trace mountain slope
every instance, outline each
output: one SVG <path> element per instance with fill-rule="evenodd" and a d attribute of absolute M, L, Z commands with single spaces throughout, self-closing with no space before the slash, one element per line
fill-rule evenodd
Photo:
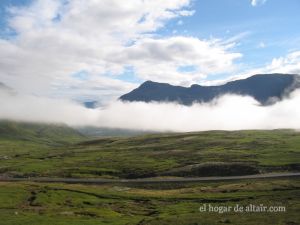
<path fill-rule="evenodd" d="M 1 120 L 0 123 L 0 140 L 2 139 L 8 140 L 29 141 L 43 143 L 69 143 L 75 141 L 83 140 L 84 136 L 80 133 L 72 128 L 65 125 L 59 124 L 45 124 L 39 123 L 17 122 L 13 121 Z"/>
<path fill-rule="evenodd" d="M 259 75 L 255 75 L 246 79 L 233 81 L 219 86 L 207 86 L 193 85 L 189 88 L 171 85 L 166 83 L 158 83 L 150 81 L 147 81 L 139 87 L 131 92 L 120 97 L 121 100 L 126 101 L 136 101 L 149 102 L 153 101 L 162 102 L 178 102 L 185 105 L 190 105 L 194 102 L 208 102 L 217 97 L 227 94 L 236 94 L 245 96 L 251 96 L 264 105 L 271 104 L 275 100 L 279 100 L 296 88 L 300 87 L 298 79 L 299 75 L 287 74 L 261 74 Z"/>

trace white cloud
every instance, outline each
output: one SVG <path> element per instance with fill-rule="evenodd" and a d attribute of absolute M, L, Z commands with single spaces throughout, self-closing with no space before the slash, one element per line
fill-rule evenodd
<path fill-rule="evenodd" d="M 72 102 L 68 100 L 63 100 L 53 99 L 42 97 L 38 97 L 30 95 L 11 95 L 0 91 L 0 102 L 1 106 L 0 113 L 0 119 L 7 119 L 20 121 L 33 122 L 59 123 L 63 123 L 71 125 L 91 125 L 97 120 L 99 115 L 97 111 L 91 110 L 84 107 L 78 104 Z"/>
<path fill-rule="evenodd" d="M 74 79 L 71 77 L 67 79 L 65 78 L 60 81 L 58 77 L 53 83 L 52 88 L 54 92 L 53 97 L 58 98 L 64 97 L 70 99 L 78 100 L 82 102 L 87 101 L 98 101 L 99 104 L 106 104 L 113 99 L 117 99 L 125 93 L 127 93 L 133 89 L 136 88 L 136 84 L 115 79 L 107 77 L 94 75 L 96 76 L 92 76 L 85 80 L 78 79 Z"/>
<path fill-rule="evenodd" d="M 255 7 L 256 6 L 265 4 L 267 0 L 251 0 L 251 5 Z"/>
<path fill-rule="evenodd" d="M 75 82 L 78 88 L 82 86 L 87 87 L 89 81 L 91 86 L 109 90 L 101 93 L 101 97 L 105 96 L 106 100 L 114 98 L 122 91 L 126 92 L 133 86 L 128 82 L 122 81 L 117 75 L 124 73 L 126 67 L 131 66 L 136 75 L 142 79 L 150 79 L 182 84 L 194 82 L 205 75 L 223 70 L 232 70 L 234 60 L 242 55 L 238 53 L 232 53 L 228 44 L 216 43 L 212 40 L 202 40 L 191 37 L 158 38 L 156 31 L 161 28 L 171 19 L 194 15 L 194 11 L 190 9 L 190 0 L 155 1 L 149 0 L 134 0 L 127 2 L 120 0 L 90 0 L 86 1 L 78 0 L 67 1 L 55 0 L 35 0 L 29 7 L 15 8 L 10 8 L 9 26 L 18 34 L 9 40 L 0 39 L 0 80 L 23 93 L 33 93 L 45 96 L 53 96 L 63 92 L 66 96 L 81 97 L 80 92 L 70 88 L 63 90 L 57 90 L 60 88 L 73 86 Z M 89 74 L 88 81 L 79 81 L 70 75 L 84 70 Z M 177 69 L 181 66 L 194 65 L 198 70 L 193 73 L 187 74 Z M 92 96 L 93 92 L 87 89 L 81 90 L 88 96 Z M 95 96 L 100 96 L 98 92 L 94 92 Z"/>
<path fill-rule="evenodd" d="M 247 78 L 256 74 L 266 74 L 275 73 L 292 74 L 296 74 L 300 75 L 300 51 L 294 51 L 292 52 L 291 52 L 285 56 L 274 58 L 268 63 L 264 66 L 263 67 L 255 68 L 249 70 L 241 73 L 234 76 L 229 77 L 225 79 L 206 82 L 202 82 L 202 85 L 219 85 L 235 80 L 243 79 Z"/>
<path fill-rule="evenodd" d="M 288 55 L 284 57 L 274 58 L 271 63 L 272 64 L 267 65 L 266 70 L 266 71 L 273 72 L 278 71 L 276 72 L 285 73 L 300 74 L 300 51 L 295 51 L 288 54 Z"/>
<path fill-rule="evenodd" d="M 100 77 L 94 85 L 105 86 L 108 82 L 101 82 L 118 78 L 106 74 L 119 74 L 123 72 L 126 65 L 110 62 L 106 55 L 118 54 L 130 42 L 144 37 L 144 33 L 154 32 L 164 24 L 169 19 L 189 14 L 185 7 L 189 6 L 189 0 L 160 1 L 160 2 L 137 0 L 126 2 L 118 0 L 103 0 L 99 1 L 93 0 L 86 1 L 76 0 L 67 2 L 56 0 L 37 0 L 27 7 L 10 9 L 11 17 L 9 21 L 10 27 L 17 32 L 16 38 L 9 40 L 0 40 L 0 62 L 1 66 L 0 79 L 22 92 L 33 92 L 44 95 L 50 95 L 53 82 L 60 82 L 64 85 L 71 80 L 69 75 L 83 70 L 92 75 Z M 115 90 L 124 90 L 123 86 L 129 86 L 125 82 L 117 81 L 118 85 Z"/>
<path fill-rule="evenodd" d="M 28 121 L 66 123 L 73 126 L 84 125 L 92 125 L 102 127 L 166 131 L 181 131 L 220 130 L 261 129 L 266 129 L 289 128 L 300 129 L 300 107 L 294 107 L 300 104 L 300 90 L 293 92 L 292 97 L 267 107 L 260 106 L 253 98 L 229 95 L 216 99 L 213 103 L 199 104 L 195 104 L 191 106 L 187 106 L 171 103 L 151 103 L 135 102 L 131 103 L 115 102 L 105 107 L 97 109 L 87 109 L 81 106 L 65 100 L 56 100 L 31 96 L 13 96 L 0 93 L 0 118 Z"/>
<path fill-rule="evenodd" d="M 226 40 L 204 40 L 194 37 L 175 36 L 161 38 L 156 32 L 171 19 L 194 15 L 194 11 L 189 9 L 191 0 L 154 1 L 150 0 L 134 0 L 125 2 L 121 0 L 74 0 L 70 1 L 52 0 L 37 0 L 27 7 L 10 9 L 9 26 L 16 32 L 16 36 L 10 39 L 0 39 L 0 81 L 27 95 L 8 95 L 0 92 L 0 118 L 30 121 L 63 122 L 72 125 L 94 125 L 112 127 L 140 129 L 186 131 L 217 129 L 243 129 L 300 128 L 299 107 L 294 107 L 300 104 L 300 92 L 295 92 L 293 97 L 269 107 L 260 107 L 256 101 L 249 97 L 227 96 L 220 98 L 212 104 L 196 104 L 190 107 L 171 103 L 130 103 L 114 102 L 99 109 L 87 109 L 70 101 L 34 96 L 31 93 L 43 96 L 74 98 L 95 98 L 107 101 L 131 90 L 136 85 L 118 78 L 129 66 L 139 79 L 146 80 L 153 80 L 183 85 L 194 83 L 207 75 L 227 71 L 234 71 L 236 59 L 243 56 L 233 50 L 236 42 L 250 33 L 245 32 Z M 281 72 L 286 73 L 300 73 L 300 51 L 295 51 L 286 56 L 273 59 L 270 65 L 243 73 L 243 77 L 259 73 Z M 71 75 L 84 70 L 88 77 L 82 79 Z M 265 3 L 267 0 L 252 0 L 253 7 Z M 193 70 L 184 70 L 190 66 Z"/>
<path fill-rule="evenodd" d="M 235 43 L 241 40 L 246 38 L 247 37 L 251 35 L 251 32 L 249 31 L 245 31 L 240 33 L 239 33 L 229 38 L 224 40 L 224 41 L 221 42 L 224 44 L 230 44 Z M 226 33 L 230 33 L 229 29 L 228 31 L 227 29 Z"/>
<path fill-rule="evenodd" d="M 263 42 L 261 42 L 258 44 L 258 48 L 265 48 L 266 46 L 267 45 Z"/>
<path fill-rule="evenodd" d="M 250 70 L 245 72 L 241 75 L 236 76 L 237 80 L 238 79 L 242 77 L 248 77 L 254 74 L 261 74 L 274 73 L 295 74 L 299 74 L 300 76 L 300 51 L 294 51 L 284 56 L 276 58 L 273 58 L 271 62 L 262 67 L 253 69 Z"/>
<path fill-rule="evenodd" d="M 112 56 L 111 61 L 116 61 L 122 64 L 129 64 L 134 67 L 138 76 L 145 80 L 153 80 L 163 82 L 168 82 L 174 84 L 178 84 L 182 85 L 197 82 L 200 78 L 204 78 L 206 74 L 216 73 L 226 71 L 230 71 L 234 69 L 233 61 L 241 57 L 241 53 L 234 53 L 229 51 L 229 45 L 220 43 L 218 40 L 206 40 L 204 41 L 197 38 L 178 36 L 174 37 L 161 39 L 145 38 L 136 42 L 135 44 L 123 50 L 121 54 Z M 187 74 L 179 69 L 184 66 L 193 66 L 196 70 Z"/>
<path fill-rule="evenodd" d="M 177 23 L 177 25 L 181 26 L 182 25 L 185 23 L 181 20 L 180 19 Z"/>

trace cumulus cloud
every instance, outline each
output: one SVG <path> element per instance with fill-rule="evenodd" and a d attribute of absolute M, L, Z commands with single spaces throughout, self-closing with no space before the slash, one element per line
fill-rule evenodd
<path fill-rule="evenodd" d="M 0 39 L 0 80 L 22 93 L 33 93 L 45 96 L 53 96 L 60 92 L 73 98 L 77 98 L 84 94 L 96 98 L 114 99 L 119 94 L 129 91 L 132 86 L 129 82 L 122 81 L 120 77 L 126 72 L 126 68 L 131 67 L 133 71 L 132 76 L 136 75 L 141 80 L 151 79 L 180 84 L 192 83 L 210 73 L 232 69 L 235 59 L 239 58 L 242 54 L 232 52 L 230 44 L 214 40 L 202 40 L 191 37 L 180 37 L 160 38 L 156 32 L 172 19 L 193 15 L 194 11 L 191 8 L 191 0 L 154 1 L 150 0 L 134 0 L 126 2 L 121 0 L 89 0 L 85 1 L 79 0 L 66 1 L 56 0 L 35 0 L 29 6 L 9 8 L 8 26 L 16 36 Z M 84 70 L 88 75 L 85 81 L 71 75 Z M 183 66 L 194 66 L 195 71 L 188 73 L 179 69 Z M 91 91 L 97 86 L 110 91 L 100 93 Z M 90 87 L 79 92 L 80 87 L 87 87 L 89 82 Z M 76 88 L 61 89 L 66 86 L 73 87 L 76 83 Z"/>
<path fill-rule="evenodd" d="M 52 95 L 57 98 L 64 98 L 76 100 L 80 102 L 91 101 L 98 101 L 99 104 L 104 105 L 111 101 L 111 99 L 117 99 L 125 93 L 127 93 L 133 89 L 136 88 L 136 84 L 108 77 L 98 76 L 92 76 L 87 79 L 78 78 L 77 80 L 72 77 L 66 78 L 61 79 L 57 78 L 55 80 L 52 84 L 52 89 L 54 93 Z"/>
<path fill-rule="evenodd" d="M 253 98 L 237 96 L 225 96 L 216 100 L 210 104 L 195 104 L 191 107 L 170 103 L 126 103 L 115 101 L 107 103 L 132 89 L 138 85 L 131 82 L 126 71 L 129 67 L 132 75 L 140 81 L 149 80 L 185 85 L 196 83 L 207 75 L 235 71 L 235 61 L 242 57 L 241 53 L 235 51 L 236 42 L 250 33 L 244 32 L 226 40 L 212 39 L 205 40 L 189 36 L 160 37 L 157 32 L 165 26 L 168 21 L 186 16 L 191 16 L 196 12 L 191 9 L 191 0 L 165 0 L 161 1 L 141 0 L 124 1 L 120 0 L 74 0 L 70 1 L 52 0 L 34 0 L 29 6 L 9 8 L 8 25 L 14 35 L 0 40 L 0 81 L 14 88 L 20 95 L 0 93 L 0 119 L 10 119 L 26 121 L 66 123 L 73 126 L 83 125 L 150 130 L 190 131 L 216 129 L 248 129 L 299 128 L 299 110 L 294 106 L 299 105 L 300 94 L 296 91 L 292 97 L 269 107 L 261 107 Z M 294 51 L 284 57 L 276 58 L 265 67 L 252 70 L 231 79 L 237 79 L 259 73 L 281 72 L 286 73 L 300 73 L 300 51 Z M 107 105 L 97 109 L 87 109 L 69 99 L 100 100 Z M 265 3 L 267 0 L 251 0 L 253 6 Z"/>
<path fill-rule="evenodd" d="M 134 67 L 138 76 L 145 80 L 154 80 L 162 82 L 168 82 L 174 84 L 190 84 L 202 78 L 207 74 L 217 73 L 234 69 L 233 61 L 243 56 L 239 53 L 233 53 L 227 50 L 233 46 L 221 43 L 217 40 L 210 40 L 204 41 L 197 38 L 178 36 L 177 37 L 173 37 L 161 39 L 145 38 L 136 42 L 135 44 L 125 49 L 118 55 L 112 57 L 112 60 L 122 64 L 128 64 Z M 187 66 L 193 67 L 193 70 L 188 72 L 181 69 Z"/>
<path fill-rule="evenodd" d="M 285 57 L 274 58 L 270 64 L 266 66 L 266 69 L 264 70 L 272 72 L 277 71 L 283 73 L 287 73 L 300 74 L 300 51 L 293 51 L 285 56 Z"/>
<path fill-rule="evenodd" d="M 272 62 L 267 63 L 265 66 L 257 68 L 253 68 L 249 70 L 247 70 L 242 73 L 226 78 L 221 80 L 207 81 L 200 83 L 203 85 L 219 85 L 227 83 L 227 82 L 236 80 L 243 79 L 253 76 L 255 74 L 266 74 L 275 73 L 292 74 L 296 74 L 300 75 L 300 51 L 293 51 L 282 57 L 274 58 L 270 61 Z"/>
<path fill-rule="evenodd" d="M 262 106 L 252 98 L 232 95 L 227 95 L 217 99 L 213 103 L 197 104 L 187 106 L 171 103 L 148 103 L 138 102 L 126 103 L 118 101 L 97 109 L 87 109 L 77 104 L 64 100 L 59 100 L 30 96 L 23 96 L 0 94 L 0 118 L 26 121 L 66 123 L 73 126 L 84 125 L 91 125 L 101 127 L 164 131 L 182 131 L 223 130 L 258 129 L 266 129 L 289 128 L 300 129 L 300 107 L 294 107 L 300 104 L 300 91 L 296 90 L 289 98 L 267 107 Z"/>
<path fill-rule="evenodd" d="M 251 0 L 251 5 L 255 7 L 256 6 L 265 4 L 267 0 Z"/>

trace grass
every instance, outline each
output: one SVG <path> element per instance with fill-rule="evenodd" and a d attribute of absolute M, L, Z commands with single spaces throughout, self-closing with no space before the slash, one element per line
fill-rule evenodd
<path fill-rule="evenodd" d="M 144 135 L 133 137 L 109 137 L 91 140 L 80 135 L 76 132 L 61 126 L 57 127 L 53 125 L 48 128 L 43 127 L 44 132 L 42 138 L 37 136 L 41 125 L 31 126 L 27 125 L 26 129 L 18 129 L 17 135 L 0 135 L 0 173 L 10 176 L 21 177 L 45 176 L 50 177 L 70 177 L 125 178 L 139 178 L 159 176 L 196 176 L 241 175 L 270 172 L 291 171 L 300 171 L 300 133 L 290 130 L 258 131 L 215 131 L 192 133 L 179 133 Z M 23 133 L 26 138 L 21 139 L 17 137 Z"/>
<path fill-rule="evenodd" d="M 130 225 L 147 224 L 153 225 L 170 224 L 180 224 L 184 225 L 201 224 L 209 225 L 226 223 L 233 224 L 251 224 L 255 225 L 266 224 L 279 224 L 283 225 L 294 224 L 299 224 L 300 220 L 299 210 L 300 180 L 283 179 L 281 180 L 276 179 L 272 180 L 244 181 L 209 183 L 172 184 L 168 187 L 158 184 L 145 185 L 115 186 L 106 185 L 100 186 L 94 186 L 63 184 L 10 183 L 0 183 L 0 223 L 7 225 L 26 224 L 37 225 L 60 224 L 126 224 Z M 238 204 L 242 206 L 263 204 L 267 206 L 286 206 L 286 212 L 273 213 L 269 212 L 261 213 L 242 213 L 230 212 L 226 213 L 208 212 L 199 212 L 199 207 L 204 204 L 214 206 L 234 206 Z"/>
<path fill-rule="evenodd" d="M 84 139 L 83 135 L 77 131 L 63 124 L 51 124 L 37 123 L 17 122 L 5 120 L 0 120 L 0 141 L 10 141 L 15 142 L 13 141 L 36 143 L 36 144 L 52 146 L 58 146 L 79 141 Z"/>
<path fill-rule="evenodd" d="M 290 130 L 258 131 L 215 131 L 192 133 L 149 134 L 133 137 L 108 137 L 97 139 L 91 139 L 83 136 L 71 128 L 61 125 L 30 124 L 2 121 L 0 125 L 0 175 L 16 177 L 45 177 L 132 178 L 162 176 L 221 176 L 286 171 L 300 171 L 300 133 Z M 189 225 L 217 225 L 224 224 L 263 225 L 267 224 L 282 225 L 295 225 L 300 224 L 299 208 L 300 210 L 300 178 L 282 178 L 235 181 L 180 183 L 167 183 L 103 185 L 97 186 L 93 185 L 65 184 L 60 183 L 0 182 L 0 225 L 152 225 L 168 225 L 172 224 Z M 235 212 L 220 213 L 214 212 L 200 212 L 198 208 L 204 205 L 217 207 L 226 206 L 248 206 L 249 204 L 271 206 L 285 206 L 286 212 L 239 213 Z"/>

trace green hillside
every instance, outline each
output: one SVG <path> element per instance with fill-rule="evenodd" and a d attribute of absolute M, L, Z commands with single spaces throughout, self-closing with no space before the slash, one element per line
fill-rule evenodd
<path fill-rule="evenodd" d="M 256 131 L 214 131 L 190 133 L 151 134 L 132 137 L 115 137 L 95 139 L 87 139 L 71 128 L 61 125 L 33 124 L 2 121 L 0 125 L 0 177 L 29 177 L 118 178 L 166 177 L 220 176 L 290 171 L 299 171 L 300 147 L 300 133 L 290 130 Z M 299 212 L 300 182 L 299 177 L 288 178 L 182 183 L 178 182 L 164 183 L 126 183 L 95 185 L 52 183 L 14 182 L 0 182 L 0 225 L 75 225 L 79 224 L 96 225 L 108 224 L 115 225 L 167 225 L 171 224 L 192 225 L 204 225 L 233 224 L 256 225 L 274 224 L 279 225 L 297 225 L 300 221 Z M 240 205 L 246 208 L 250 204 L 285 208 L 282 212 L 244 213 L 229 212 L 225 213 L 211 212 L 200 212 L 199 208 L 205 204 L 215 207 Z"/>
<path fill-rule="evenodd" d="M 183 185 L 177 184 L 170 184 L 166 186 L 157 184 L 151 186 L 101 185 L 58 184 L 24 183 L 0 183 L 0 225 L 7 225 L 220 225 L 224 224 L 241 225 L 297 225 L 300 221 L 299 207 L 300 183 L 299 179 L 250 180 L 248 181 L 192 183 Z M 250 204 L 267 206 L 284 207 L 285 211 L 249 213 L 231 212 L 220 213 L 216 212 L 200 212 L 199 208 L 205 204 L 215 207 L 241 206 L 246 207 Z"/>
<path fill-rule="evenodd" d="M 21 177 L 62 177 L 85 178 L 139 178 L 173 176 L 178 177 L 221 176 L 244 175 L 274 172 L 300 171 L 300 133 L 290 130 L 256 131 L 213 131 L 190 133 L 149 134 L 132 137 L 110 137 L 90 140 L 84 137 L 75 130 L 63 125 L 55 125 L 20 123 L 3 121 L 0 127 L 0 157 L 1 163 L 0 174 Z"/>
<path fill-rule="evenodd" d="M 0 123 L 0 140 L 12 140 L 32 142 L 43 143 L 57 143 L 55 144 L 64 143 L 68 143 L 83 140 L 83 135 L 77 131 L 63 124 L 49 124 L 37 123 L 17 122 L 13 121 L 1 120 Z"/>

